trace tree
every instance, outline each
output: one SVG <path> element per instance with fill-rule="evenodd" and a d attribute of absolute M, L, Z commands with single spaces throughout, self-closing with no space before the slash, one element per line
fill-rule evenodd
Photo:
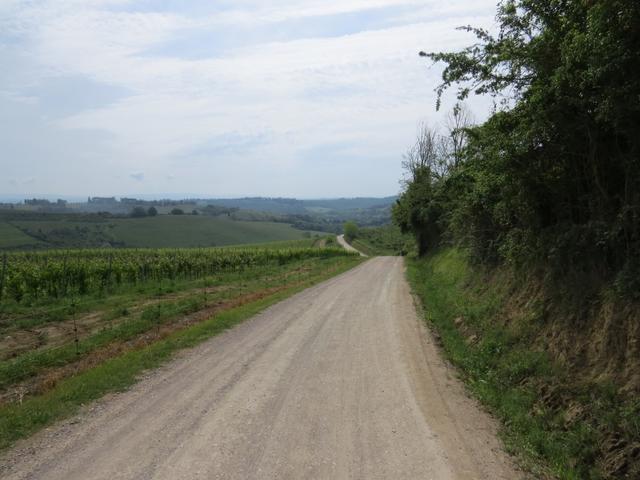
<path fill-rule="evenodd" d="M 392 209 L 393 220 L 400 228 L 403 233 L 412 233 L 415 237 L 419 255 L 424 255 L 429 249 L 438 245 L 449 221 L 450 208 L 456 195 L 450 188 L 452 184 L 449 180 L 452 172 L 461 166 L 469 129 L 471 125 L 471 114 L 463 104 L 458 104 L 449 116 L 447 123 L 447 135 L 442 135 L 436 130 L 421 123 L 415 142 L 404 155 L 403 167 L 408 175 L 404 182 L 405 189 Z"/>
<path fill-rule="evenodd" d="M 140 218 L 145 217 L 147 216 L 147 212 L 144 208 L 140 206 L 135 206 L 137 207 L 134 207 L 130 214 L 131 217 L 136 218 Z"/>
<path fill-rule="evenodd" d="M 640 76 L 634 73 L 640 69 L 640 2 L 633 0 L 558 1 L 554 0 L 503 0 L 498 7 L 499 32 L 494 36 L 485 30 L 469 26 L 462 28 L 476 36 L 478 42 L 458 52 L 420 53 L 434 61 L 444 63 L 443 81 L 438 87 L 438 108 L 443 91 L 455 85 L 460 101 L 472 93 L 493 95 L 501 107 L 484 124 L 470 131 L 467 145 L 463 147 L 461 172 L 466 178 L 456 215 L 475 234 L 470 237 L 486 255 L 517 262 L 542 260 L 561 269 L 588 267 L 606 275 L 640 266 Z"/>
<path fill-rule="evenodd" d="M 467 144 L 469 132 L 474 123 L 473 114 L 464 103 L 459 102 L 454 107 L 452 111 L 447 115 L 446 124 L 447 136 L 443 138 L 446 145 L 444 149 L 445 154 L 449 156 L 446 163 L 450 166 L 457 167 L 462 163 L 464 150 Z"/>
<path fill-rule="evenodd" d="M 171 210 L 171 214 L 174 215 L 183 215 L 184 213 L 184 211 L 182 209 L 178 208 L 174 208 Z"/>
<path fill-rule="evenodd" d="M 151 217 L 157 216 L 158 212 L 156 208 L 153 206 L 151 206 L 147 211 L 147 215 Z"/>
<path fill-rule="evenodd" d="M 358 226 L 355 222 L 349 221 L 344 223 L 343 230 L 346 241 L 350 243 L 358 236 L 359 230 Z"/>
<path fill-rule="evenodd" d="M 432 176 L 438 178 L 445 174 L 447 169 L 446 159 L 442 151 L 443 145 L 442 138 L 438 135 L 437 131 L 422 123 L 419 127 L 415 143 L 405 153 L 402 165 L 409 176 L 408 181 L 412 181 L 427 168 Z"/>
<path fill-rule="evenodd" d="M 408 182 L 405 190 L 400 196 L 392 208 L 393 221 L 399 226 L 402 233 L 411 233 L 415 236 L 419 255 L 423 255 L 431 248 L 437 246 L 441 235 L 440 221 L 442 210 L 437 197 L 437 189 L 438 181 L 428 166 L 422 166 L 414 170 L 412 179 Z"/>

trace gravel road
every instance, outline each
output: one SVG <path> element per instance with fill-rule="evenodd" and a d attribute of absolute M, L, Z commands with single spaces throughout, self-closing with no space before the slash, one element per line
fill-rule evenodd
<path fill-rule="evenodd" d="M 453 370 L 441 360 L 436 345 L 417 316 L 403 271 L 402 258 L 378 256 L 352 270 L 279 303 L 250 320 L 179 356 L 175 361 L 145 377 L 127 392 L 107 397 L 75 417 L 26 440 L 0 458 L 0 479 L 116 480 L 123 479 L 503 479 L 523 478 L 500 447 L 494 422 L 467 397 Z"/>
<path fill-rule="evenodd" d="M 368 256 L 358 250 L 352 246 L 345 240 L 344 235 L 338 235 L 337 238 L 338 243 L 345 249 L 348 251 L 359 253 L 361 257 L 366 257 Z"/>

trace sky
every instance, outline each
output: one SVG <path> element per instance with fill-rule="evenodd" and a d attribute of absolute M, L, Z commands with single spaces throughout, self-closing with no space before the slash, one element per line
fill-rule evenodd
<path fill-rule="evenodd" d="M 212 197 L 266 196 L 314 198 L 396 195 L 400 189 L 402 155 L 414 140 L 420 121 L 437 127 L 456 101 L 453 90 L 445 96 L 441 112 L 435 110 L 435 91 L 443 67 L 418 56 L 418 51 L 451 51 L 473 43 L 474 37 L 455 28 L 467 24 L 493 29 L 496 0 L 413 1 L 409 0 L 39 0 L 0 0 L 0 196 L 62 195 L 66 196 L 177 195 Z M 492 105 L 486 98 L 471 98 L 467 104 L 479 121 L 486 117 Z"/>

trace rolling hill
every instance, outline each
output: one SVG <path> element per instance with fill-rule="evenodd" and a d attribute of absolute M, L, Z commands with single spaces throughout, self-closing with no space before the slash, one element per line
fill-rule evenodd
<path fill-rule="evenodd" d="M 201 215 L 160 215 L 155 217 L 137 218 L 103 218 L 96 216 L 62 215 L 48 215 L 40 218 L 10 219 L 0 220 L 0 249 L 29 248 L 51 248 L 96 247 L 112 246 L 117 247 L 195 247 L 252 244 L 303 239 L 308 234 L 285 223 L 245 221 L 234 220 L 225 216 L 216 217 Z"/>

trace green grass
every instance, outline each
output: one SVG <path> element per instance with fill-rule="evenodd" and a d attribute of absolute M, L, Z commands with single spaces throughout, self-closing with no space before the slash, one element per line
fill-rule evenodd
<path fill-rule="evenodd" d="M 357 237 L 352 243 L 355 248 L 370 256 L 383 255 L 403 255 L 413 250 L 413 239 L 408 235 L 403 235 L 397 226 L 393 225 L 386 225 L 379 227 L 372 227 L 360 228 Z"/>
<path fill-rule="evenodd" d="M 106 291 L 84 296 L 76 296 L 72 298 L 44 298 L 28 303 L 1 304 L 0 315 L 0 335 L 5 335 L 19 329 L 33 329 L 45 324 L 59 322 L 67 320 L 74 314 L 79 315 L 98 310 L 117 310 L 147 299 L 200 286 L 205 282 L 210 282 L 210 279 L 175 279 L 173 280 L 149 281 L 138 285 L 124 284 L 110 289 Z M 226 273 L 217 278 L 220 280 L 232 278 L 232 273 Z M 241 271 L 235 275 L 242 275 Z"/>
<path fill-rule="evenodd" d="M 318 259 L 297 275 L 281 281 L 284 289 L 253 302 L 220 313 L 202 322 L 175 332 L 167 337 L 141 349 L 129 351 L 117 357 L 110 359 L 91 369 L 61 381 L 51 390 L 41 395 L 30 397 L 20 403 L 13 403 L 0 406 L 0 449 L 6 448 L 19 439 L 27 436 L 59 419 L 75 413 L 81 406 L 99 398 L 108 392 L 121 391 L 132 385 L 143 371 L 157 366 L 170 359 L 176 351 L 193 346 L 256 314 L 265 308 L 303 289 L 351 268 L 361 262 L 358 257 L 338 257 L 330 259 Z M 148 313 L 142 312 L 137 322 L 125 322 L 121 328 L 99 334 L 92 339 L 93 345 L 115 338 L 127 338 L 152 326 L 155 322 L 169 319 L 184 312 L 180 308 L 190 311 L 197 307 L 185 300 L 182 304 L 176 301 L 172 310 L 153 316 L 153 308 Z M 43 368 L 57 361 L 64 362 L 72 347 L 64 347 L 68 350 L 60 350 L 58 358 L 50 358 L 35 368 Z M 266 277 L 255 282 L 254 289 L 273 286 L 273 278 Z"/>
<path fill-rule="evenodd" d="M 202 215 L 196 216 L 185 215 L 181 216 L 169 215 L 137 219 L 118 219 L 113 221 L 114 225 L 113 234 L 116 239 L 131 247 L 186 247 L 252 244 L 303 239 L 303 232 L 283 223 L 234 221 L 225 217 L 210 217 Z"/>
<path fill-rule="evenodd" d="M 40 373 L 43 369 L 62 366 L 80 359 L 84 356 L 114 341 L 126 341 L 171 321 L 176 318 L 202 309 L 209 305 L 220 304 L 263 289 L 285 284 L 291 274 L 295 272 L 294 280 L 302 279 L 320 268 L 328 269 L 334 265 L 341 265 L 344 260 L 326 260 L 308 259 L 281 265 L 268 265 L 236 272 L 224 272 L 213 277 L 188 281 L 152 282 L 132 295 L 111 295 L 101 304 L 86 299 L 84 304 L 80 298 L 73 309 L 63 300 L 64 311 L 53 318 L 39 315 L 15 318 L 5 315 L 0 331 L 2 335 L 14 335 L 23 331 L 31 331 L 45 323 L 67 324 L 67 331 L 71 332 L 72 312 L 88 311 L 100 314 L 100 321 L 90 335 L 81 337 L 77 349 L 69 332 L 67 343 L 50 346 L 45 339 L 40 348 L 26 352 L 0 362 L 0 390 Z M 202 287 L 214 288 L 204 297 Z M 165 300 L 164 296 L 171 293 L 180 295 L 172 295 Z M 218 291 L 215 287 L 224 287 Z M 28 312 L 29 307 L 23 309 Z"/>
<path fill-rule="evenodd" d="M 414 290 L 422 302 L 427 320 L 439 334 L 446 355 L 460 370 L 473 393 L 499 417 L 503 424 L 502 436 L 508 449 L 520 455 L 529 468 L 539 475 L 550 472 L 564 480 L 584 480 L 601 478 L 593 462 L 599 439 L 589 422 L 580 422 L 568 426 L 563 423 L 562 413 L 546 407 L 540 400 L 539 386 L 563 382 L 566 374 L 552 364 L 544 353 L 532 348 L 538 318 L 533 314 L 510 323 L 499 321 L 511 286 L 508 278 L 497 280 L 472 270 L 464 255 L 455 249 L 447 249 L 421 259 L 409 259 L 407 275 Z"/>
<path fill-rule="evenodd" d="M 34 238 L 27 235 L 14 226 L 6 222 L 0 222 L 0 249 L 9 248 L 14 248 L 37 245 L 41 243 Z"/>
<path fill-rule="evenodd" d="M 104 328 L 87 338 L 83 338 L 79 343 L 77 349 L 73 341 L 57 347 L 41 349 L 25 353 L 14 359 L 0 362 L 0 389 L 4 389 L 16 383 L 33 376 L 47 368 L 58 367 L 71 363 L 96 350 L 115 341 L 126 341 L 160 326 L 179 315 L 185 315 L 203 308 L 202 298 L 195 297 L 174 302 L 164 303 L 148 307 L 133 318 L 118 322 L 110 328 Z"/>

